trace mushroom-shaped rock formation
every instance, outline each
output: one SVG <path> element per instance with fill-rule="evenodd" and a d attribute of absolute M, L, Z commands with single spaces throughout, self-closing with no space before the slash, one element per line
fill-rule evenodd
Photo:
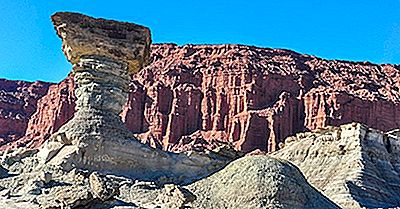
<path fill-rule="evenodd" d="M 130 74 L 138 71 L 148 62 L 151 39 L 149 29 L 140 25 L 92 18 L 81 14 L 61 12 L 53 15 L 52 20 L 56 30 L 63 42 L 63 50 L 67 58 L 73 65 L 74 78 L 77 85 L 75 93 L 77 98 L 75 115 L 70 121 L 59 129 L 43 146 L 38 155 L 46 165 L 57 165 L 66 170 L 78 168 L 144 179 L 162 179 L 175 182 L 187 182 L 195 178 L 200 178 L 213 172 L 224 166 L 227 162 L 226 158 L 213 158 L 208 155 L 190 155 L 169 153 L 153 149 L 137 141 L 130 131 L 126 129 L 121 120 L 119 114 L 127 100 Z"/>
<path fill-rule="evenodd" d="M 97 19 L 77 13 L 60 12 L 53 15 L 51 18 L 58 35 L 63 40 L 62 48 L 68 60 L 73 64 L 77 64 L 83 56 L 90 56 L 94 55 L 107 57 L 111 59 L 123 62 L 129 66 L 129 71 L 133 73 L 137 72 L 143 67 L 148 64 L 150 53 L 151 35 L 150 30 L 146 27 L 135 24 L 102 19 Z"/>

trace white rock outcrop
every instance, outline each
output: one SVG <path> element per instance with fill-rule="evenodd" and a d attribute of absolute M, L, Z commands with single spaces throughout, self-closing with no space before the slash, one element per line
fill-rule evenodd
<path fill-rule="evenodd" d="M 400 137 L 397 131 L 386 133 L 377 130 L 371 129 L 361 124 L 356 123 L 352 123 L 338 127 L 330 127 L 310 132 L 300 133 L 293 137 L 288 138 L 283 149 L 271 154 L 273 156 L 287 160 L 298 166 L 301 171 L 309 182 L 334 202 L 345 208 L 395 208 L 400 207 Z"/>

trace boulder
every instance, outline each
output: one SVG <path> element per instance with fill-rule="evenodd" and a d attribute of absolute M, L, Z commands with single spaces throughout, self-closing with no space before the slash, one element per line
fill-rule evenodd
<path fill-rule="evenodd" d="M 183 209 L 189 203 L 193 202 L 196 198 L 190 191 L 177 185 L 171 184 L 166 184 L 163 189 L 161 193 L 157 196 L 156 200 L 155 200 L 158 204 L 163 205 L 164 208 L 176 208 Z"/>
<path fill-rule="evenodd" d="M 119 185 L 114 182 L 110 179 L 105 176 L 102 176 L 96 172 L 93 172 L 89 177 L 89 181 L 90 187 L 95 197 L 101 199 L 99 200 L 104 201 L 108 200 L 119 193 L 118 189 Z"/>

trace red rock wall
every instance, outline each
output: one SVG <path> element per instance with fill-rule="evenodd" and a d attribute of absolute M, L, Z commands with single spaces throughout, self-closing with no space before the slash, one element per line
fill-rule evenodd
<path fill-rule="evenodd" d="M 128 101 L 124 108 L 122 113 L 121 114 L 122 120 L 124 121 L 127 128 L 134 133 L 141 133 L 148 129 L 148 125 L 142 122 L 144 122 L 145 121 L 144 116 L 146 96 L 146 92 L 143 86 L 139 83 L 135 81 L 133 81 L 130 85 L 130 89 L 131 93 L 129 95 Z M 138 123 L 132 123 L 132 121 L 142 121 Z"/>
<path fill-rule="evenodd" d="M 202 95 L 201 91 L 192 84 L 181 84 L 173 89 L 173 97 L 171 111 L 167 120 L 165 133 L 162 134 L 163 140 L 163 148 L 167 150 L 173 145 L 177 143 L 180 138 L 185 135 L 188 135 L 201 128 L 201 117 L 200 110 Z"/>
<path fill-rule="evenodd" d="M 181 151 L 192 149 L 213 148 L 219 143 L 231 143 L 239 150 L 249 152 L 256 149 L 263 151 L 275 151 L 287 136 L 306 129 L 314 129 L 330 125 L 338 125 L 354 121 L 361 122 L 384 131 L 399 127 L 400 79 L 400 67 L 391 65 L 376 65 L 364 62 L 330 61 L 285 50 L 273 49 L 236 45 L 192 45 L 178 46 L 170 44 L 152 45 L 152 64 L 133 77 L 129 99 L 121 115 L 127 127 L 144 143 L 167 150 Z M 73 79 L 69 78 L 59 84 L 51 87 L 48 94 L 39 101 L 37 112 L 32 116 L 28 126 L 27 136 L 18 141 L 16 146 L 26 146 L 27 143 L 36 146 L 74 115 Z"/>
<path fill-rule="evenodd" d="M 11 143 L 6 146 L 13 148 L 21 146 L 38 146 L 48 139 L 50 135 L 56 131 L 73 116 L 75 103 L 74 86 L 73 78 L 70 76 L 58 84 L 54 84 L 49 87 L 46 95 L 39 99 L 35 113 L 31 116 L 27 126 L 25 136 Z M 0 147 L 0 149 L 5 149 L 5 147 Z"/>
<path fill-rule="evenodd" d="M 313 89 L 305 95 L 306 117 L 307 119 L 305 125 L 308 129 L 312 130 L 318 128 L 324 127 L 328 125 L 334 125 L 336 126 L 353 122 L 358 122 L 368 124 L 369 127 L 385 131 L 400 127 L 400 105 L 383 99 L 369 100 L 360 98 L 344 93 L 336 92 L 331 89 Z"/>
<path fill-rule="evenodd" d="M 304 119 L 303 114 L 304 110 L 302 101 L 292 96 L 288 93 L 284 92 L 279 97 L 278 101 L 271 107 L 260 110 L 252 110 L 236 115 L 232 125 L 230 138 L 236 145 L 236 149 L 248 152 L 255 150 L 254 148 L 265 151 L 274 151 L 278 149 L 280 144 L 287 137 L 302 130 L 303 130 L 303 121 Z"/>
<path fill-rule="evenodd" d="M 24 135 L 27 127 L 28 121 L 30 117 L 36 110 L 37 100 L 44 95 L 45 95 L 50 84 L 43 82 L 33 82 L 15 81 L 0 79 L 0 145 L 4 144 L 17 139 Z"/>

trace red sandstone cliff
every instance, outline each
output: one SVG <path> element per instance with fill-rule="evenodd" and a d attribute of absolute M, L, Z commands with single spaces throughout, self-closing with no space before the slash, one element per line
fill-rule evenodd
<path fill-rule="evenodd" d="M 218 143 L 232 143 L 236 148 L 247 152 L 256 149 L 267 151 L 276 150 L 284 138 L 304 129 L 313 129 L 329 125 L 337 125 L 353 121 L 362 122 L 373 128 L 388 130 L 399 127 L 400 101 L 400 66 L 386 65 L 377 65 L 364 62 L 330 61 L 286 50 L 262 48 L 238 45 L 192 45 L 178 46 L 171 44 L 158 44 L 152 46 L 152 64 L 135 76 L 131 84 L 131 92 L 128 103 L 121 115 L 127 127 L 132 131 L 145 143 L 168 150 L 179 151 L 195 148 L 212 148 Z M 37 112 L 32 116 L 27 129 L 27 136 L 19 140 L 12 146 L 38 145 L 72 116 L 74 107 L 73 82 L 70 78 L 51 87 L 48 94 L 39 101 Z"/>
<path fill-rule="evenodd" d="M 41 97 L 46 94 L 49 84 L 44 82 L 33 82 L 15 81 L 0 79 L 0 145 L 13 141 L 19 138 L 24 135 L 27 127 L 28 121 L 30 117 L 36 110 L 37 100 Z"/>
<path fill-rule="evenodd" d="M 25 136 L 11 143 L 9 143 L 7 147 L 0 147 L 0 150 L 9 147 L 14 148 L 20 146 L 38 146 L 50 137 L 50 135 L 56 131 L 66 122 L 71 119 L 74 113 L 75 102 L 74 89 L 74 82 L 72 76 L 69 76 L 58 84 L 54 84 L 49 87 L 46 95 L 39 99 L 36 111 L 30 118 L 29 122 L 27 125 Z"/>

